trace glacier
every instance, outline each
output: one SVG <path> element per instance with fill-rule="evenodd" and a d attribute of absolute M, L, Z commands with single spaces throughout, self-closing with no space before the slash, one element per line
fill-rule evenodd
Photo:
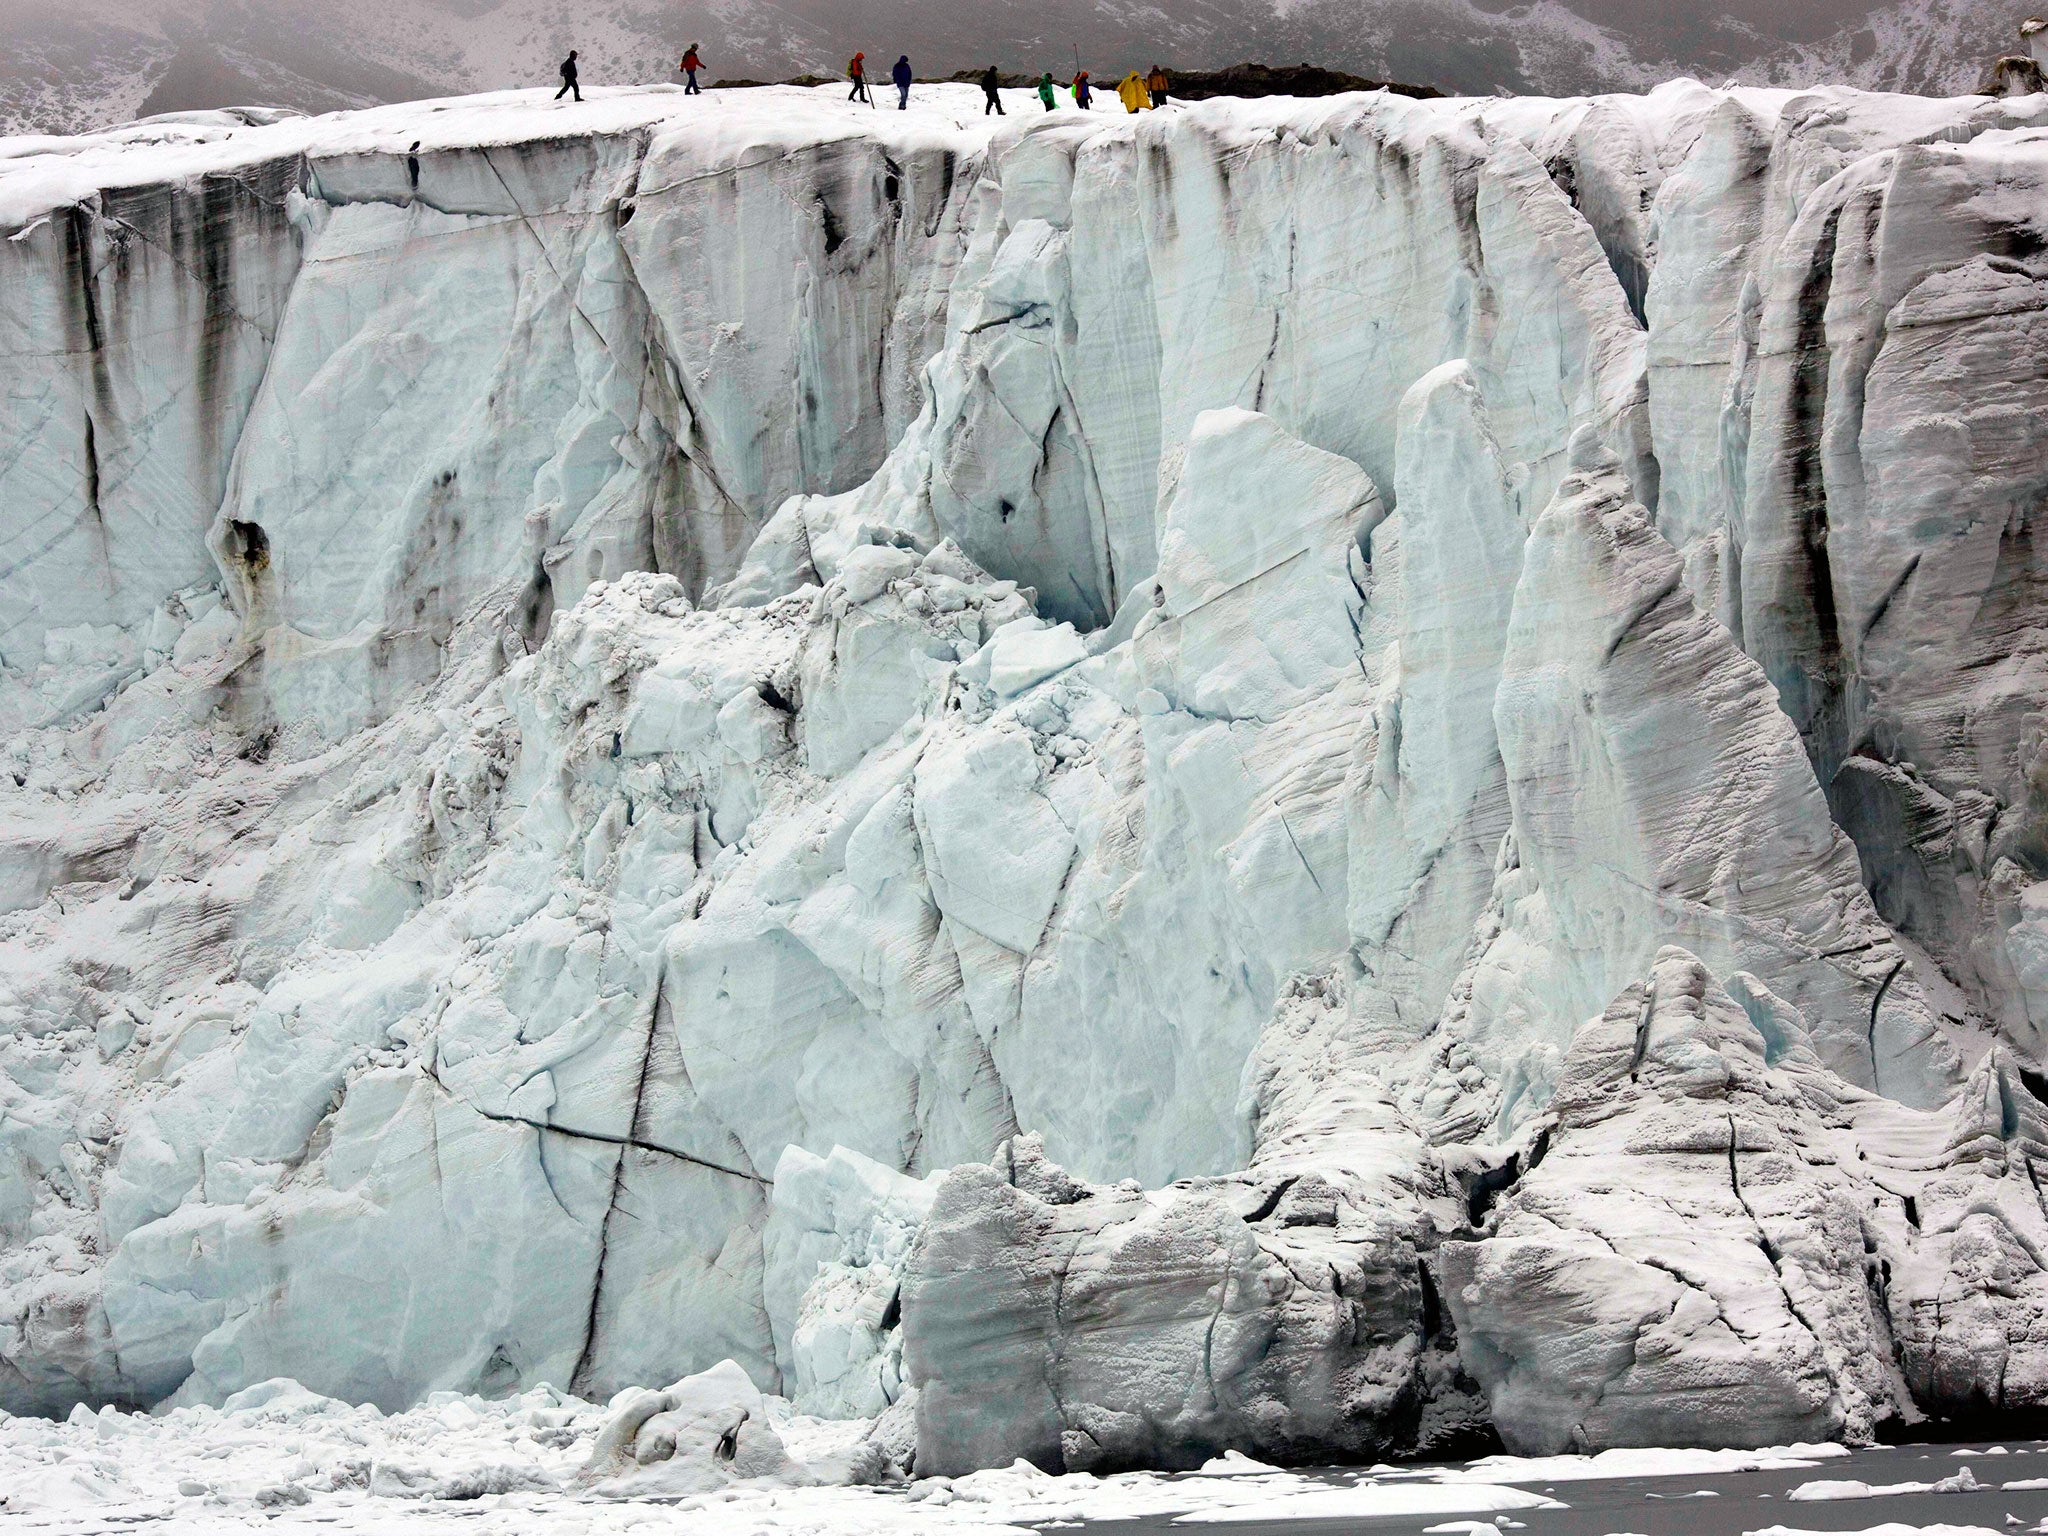
<path fill-rule="evenodd" d="M 0 767 L 0 1410 L 215 1412 L 269 1382 L 394 1413 L 466 1393 L 553 1413 L 563 1394 L 615 1403 L 607 1476 L 694 1491 L 726 1475 L 699 1441 L 728 1401 L 870 1423 L 854 1461 L 949 1477 L 1025 1460 L 1054 1473 L 1445 1453 L 1842 1441 L 2048 1411 L 2048 610 L 2031 543 L 2048 478 L 2048 97 L 1934 99 L 1675 84 L 1638 97 L 1416 101 L 1385 95 L 985 121 L 971 87 L 870 114 L 816 91 L 606 90 L 560 110 L 519 92 L 305 119 L 194 113 L 71 139 L 0 139 Z"/>

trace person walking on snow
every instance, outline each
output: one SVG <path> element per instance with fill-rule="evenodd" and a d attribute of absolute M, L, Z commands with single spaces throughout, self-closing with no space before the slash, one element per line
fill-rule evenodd
<path fill-rule="evenodd" d="M 872 105 L 872 99 L 868 92 L 865 76 L 864 52 L 857 52 L 849 63 L 848 72 L 852 87 L 848 98 L 849 102 L 857 100 L 865 101 Z"/>
<path fill-rule="evenodd" d="M 1149 109 L 1150 103 L 1144 80 L 1137 72 L 1133 71 L 1117 86 L 1117 95 L 1129 113 L 1134 114 Z"/>
<path fill-rule="evenodd" d="M 1155 62 L 1145 82 L 1150 98 L 1150 105 L 1154 108 L 1161 108 L 1167 105 L 1169 86 L 1167 72 Z"/>
<path fill-rule="evenodd" d="M 899 110 L 907 110 L 908 99 L 913 78 L 913 72 L 906 54 L 899 57 L 892 69 L 892 79 L 899 93 Z"/>
<path fill-rule="evenodd" d="M 1091 105 L 1092 98 L 1089 73 L 1085 70 L 1079 70 L 1072 81 L 1072 91 L 1078 108 L 1085 111 L 1092 110 Z"/>
<path fill-rule="evenodd" d="M 578 52 L 572 49 L 561 65 L 559 72 L 563 83 L 555 98 L 558 102 L 563 96 L 573 92 L 575 101 L 580 103 L 581 99 L 577 65 Z"/>
<path fill-rule="evenodd" d="M 985 98 L 984 117 L 992 111 L 997 115 L 1006 115 L 999 96 L 1000 77 L 997 65 L 991 64 L 981 78 L 980 82 Z"/>
<path fill-rule="evenodd" d="M 687 78 L 685 94 L 702 94 L 697 78 L 697 72 L 702 66 L 697 44 L 691 43 L 687 48 L 680 62 L 680 68 Z"/>
<path fill-rule="evenodd" d="M 1055 83 L 1049 71 L 1043 73 L 1037 88 L 1037 93 L 1047 112 L 1054 111 L 1056 106 Z"/>

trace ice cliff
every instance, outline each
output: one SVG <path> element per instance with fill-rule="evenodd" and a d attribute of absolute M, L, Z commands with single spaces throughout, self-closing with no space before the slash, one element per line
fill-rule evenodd
<path fill-rule="evenodd" d="M 1900 1424 L 2048 1407 L 2048 576 L 2031 542 L 2048 509 L 2048 98 L 1936 100 L 1679 85 L 1635 99 L 1416 102 L 1381 96 L 984 122 L 972 91 L 874 115 L 816 93 L 617 91 L 556 111 L 519 94 L 262 125 L 206 116 L 70 140 L 0 140 L 0 909 L 0 1408 L 216 1403 L 271 1377 L 395 1409 L 435 1391 L 612 1393 L 732 1362 L 811 1413 L 876 1419 L 875 1444 L 922 1471 L 1382 1456 L 1498 1436 L 1514 1449 L 1864 1438 Z"/>

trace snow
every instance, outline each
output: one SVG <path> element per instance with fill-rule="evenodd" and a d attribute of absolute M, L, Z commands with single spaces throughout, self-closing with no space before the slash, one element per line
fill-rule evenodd
<path fill-rule="evenodd" d="M 1972 1492 L 1984 1487 L 1966 1467 L 1951 1476 L 1933 1481 L 1909 1482 L 1874 1486 L 1860 1480 L 1819 1480 L 1800 1484 L 1784 1496 L 1794 1501 L 1826 1501 L 1912 1494 Z"/>
<path fill-rule="evenodd" d="M 1442 1513 L 1492 1517 L 1437 1522 L 1431 1529 L 1468 1535 L 1523 1527 L 1515 1511 L 1569 1509 L 1567 1502 L 1493 1479 L 1500 1472 L 1555 1471 L 1557 1480 L 1770 1471 L 1843 1453 L 1834 1445 L 1735 1455 L 1664 1448 L 1517 1464 L 1511 1459 L 1301 1476 L 1230 1454 L 1207 1476 L 1048 1474 L 1026 1463 L 905 1484 L 859 1450 L 868 1423 L 811 1420 L 757 1391 L 730 1361 L 657 1393 L 633 1388 L 600 1406 L 543 1387 L 497 1401 L 443 1392 L 399 1415 L 344 1404 L 283 1380 L 257 1384 L 215 1408 L 180 1408 L 152 1416 L 77 1409 L 64 1421 L 0 1418 L 0 1510 L 23 1528 L 85 1536 L 149 1522 L 202 1533 L 278 1526 L 372 1531 L 440 1529 L 455 1521 L 512 1536 L 549 1529 L 713 1531 L 743 1529 L 785 1536 L 832 1533 L 1010 1532 L 1069 1523 L 1146 1519 L 1193 1525 L 1324 1518 L 1425 1520 Z"/>
<path fill-rule="evenodd" d="M 405 91 L 416 80 L 442 91 L 485 90 L 516 81 L 548 81 L 571 42 L 581 48 L 585 83 L 672 74 L 677 52 L 691 38 L 708 39 L 713 75 L 776 78 L 837 71 L 855 48 L 882 38 L 907 38 L 922 70 L 936 74 L 991 57 L 1044 60 L 1044 33 L 886 6 L 853 19 L 816 7 L 730 6 L 703 28 L 665 7 L 634 3 L 597 14 L 553 0 L 496 0 L 481 11 L 410 5 L 375 15 L 340 17 L 321 5 L 280 2 L 259 23 L 197 12 L 186 0 L 85 0 L 58 16 L 24 15 L 17 24 L 17 56 L 0 76 L 0 123 L 82 126 L 138 112 L 156 90 L 189 97 L 193 62 L 217 59 L 241 76 L 244 99 L 290 102 L 310 110 L 361 104 L 365 90 Z M 1248 57 L 1312 59 L 1371 78 L 1410 79 L 1451 89 L 1524 95 L 1645 88 L 1681 67 L 1754 82 L 1835 82 L 1867 88 L 1945 93 L 1971 90 L 1991 53 L 2028 49 L 2013 25 L 2025 10 L 1987 0 L 1876 0 L 1828 12 L 1824 28 L 1812 18 L 1751 11 L 1727 26 L 1702 27 L 1688 17 L 1557 0 L 1504 10 L 1453 2 L 1418 17 L 1393 0 L 1338 10 L 1254 1 L 1184 13 L 1109 6 L 1064 33 L 1106 80 L 1152 56 L 1217 65 Z M 1038 111 L 1029 91 L 1015 91 L 1011 111 Z"/>
<path fill-rule="evenodd" d="M 743 1529 L 781 1536 L 833 1533 L 1013 1532 L 1064 1523 L 1151 1519 L 1191 1525 L 1316 1518 L 1427 1518 L 1445 1512 L 1492 1518 L 1438 1521 L 1429 1528 L 1473 1536 L 1522 1526 L 1514 1511 L 1569 1508 L 1564 1502 L 1489 1479 L 1507 1460 L 1305 1477 L 1229 1456 L 1231 1476 L 1050 1475 L 1026 1464 L 907 1484 L 849 1485 L 863 1470 L 847 1456 L 858 1440 L 760 1394 L 729 1364 L 656 1393 L 629 1391 L 604 1407 L 541 1388 L 499 1401 L 445 1394 L 400 1415 L 346 1405 L 283 1381 L 260 1383 L 218 1408 L 181 1408 L 156 1417 L 80 1410 L 64 1422 L 0 1419 L 0 1475 L 8 1518 L 25 1528 L 85 1536 L 151 1521 L 182 1531 L 241 1531 L 256 1525 L 374 1531 L 443 1529 L 452 1521 L 512 1536 L 549 1529 L 710 1531 Z M 1778 1470 L 1778 1462 L 1841 1453 L 1833 1446 L 1784 1448 L 1813 1455 L 1716 1457 L 1675 1448 L 1601 1455 L 1558 1470 L 1558 1481 L 1673 1473 Z M 716 1449 L 737 1422 L 730 1462 Z M 631 1468 L 623 1478 L 605 1476 L 622 1460 Z"/>
<path fill-rule="evenodd" d="M 38 1529 L 84 1534 L 154 1520 L 197 1531 L 300 1524 L 347 1530 L 429 1529 L 463 1517 L 508 1534 L 562 1527 L 606 1531 L 657 1526 L 682 1532 L 745 1529 L 773 1532 L 1006 1532 L 1063 1521 L 1169 1517 L 1228 1521 L 1299 1509 L 1305 1514 L 1398 1514 L 1564 1507 L 1555 1501 L 1494 1485 L 1364 1481 L 1338 1488 L 1246 1463 L 1235 1477 L 1203 1478 L 1050 1476 L 1027 1464 L 895 1487 L 852 1486 L 876 1472 L 773 1400 L 765 1401 L 730 1362 L 657 1393 L 630 1389 L 604 1408 L 542 1388 L 498 1401 L 444 1394 L 397 1416 L 344 1404 L 283 1381 L 258 1384 L 215 1408 L 182 1408 L 157 1417 L 77 1411 L 66 1422 L 0 1419 L 0 1473 L 7 1515 Z M 729 1458 L 718 1449 L 733 1427 Z"/>
<path fill-rule="evenodd" d="M 1258 1461 L 1233 1450 L 1210 1460 L 1195 1470 L 1195 1475 L 1214 1476 L 1263 1475 L 1278 1472 L 1279 1468 Z"/>
<path fill-rule="evenodd" d="M 1286 1494 L 1243 1507 L 1195 1511 L 1178 1517 L 1176 1524 L 1224 1523 L 1284 1519 L 1346 1519 L 1426 1517 L 1450 1513 L 1565 1508 L 1559 1501 L 1512 1488 L 1479 1484 L 1438 1485 L 1422 1484 L 1391 1484 Z"/>
<path fill-rule="evenodd" d="M 1821 1443 L 1767 1447 L 1754 1450 L 1690 1448 L 1615 1448 L 1589 1456 L 1516 1457 L 1499 1455 L 1482 1458 L 1447 1476 L 1516 1484 L 1647 1477 L 1723 1475 L 1751 1471 L 1794 1470 L 1850 1454 L 1841 1444 Z"/>
<path fill-rule="evenodd" d="M 2048 1151 L 2039 604 L 2027 543 L 2042 481 L 2044 279 L 2027 253 L 2048 168 L 2048 99 L 1919 101 L 1675 84 L 1636 99 L 1417 102 L 1379 95 L 984 122 L 971 87 L 877 114 L 817 92 L 608 92 L 560 109 L 530 92 L 256 125 L 207 119 L 0 146 L 5 328 L 0 596 L 0 1405 L 29 1414 L 138 1404 L 198 1426 L 277 1378 L 360 1408 L 305 1410 L 371 1436 L 454 1401 L 521 1402 L 437 1477 L 480 1490 L 515 1462 L 552 1481 L 489 1498 L 795 1496 L 810 1510 L 965 1506 L 990 1523 L 1116 1509 L 1220 1517 L 1257 1499 L 1484 1514 L 1534 1479 L 1783 1468 L 1982 1400 L 2048 1404 L 2048 1227 L 2032 1172 Z M 1427 1484 L 1389 1474 L 1340 1494 L 1259 1467 L 1422 1455 L 1491 1429 L 1518 1458 Z M 51 1500 L 126 1487 L 119 1460 L 33 1473 Z M 913 1468 L 917 1499 L 841 1486 Z M 1095 1481 L 1146 1467 L 1229 1476 Z"/>
<path fill-rule="evenodd" d="M 232 114 L 176 114 L 71 137 L 23 136 L 0 139 L 0 224 L 15 230 L 103 191 L 192 182 L 203 177 L 245 171 L 266 161 L 302 156 L 344 164 L 354 156 L 379 156 L 402 175 L 403 158 L 415 141 L 425 167 L 438 152 L 581 138 L 597 139 L 665 129 L 687 135 L 692 151 L 722 162 L 858 133 L 896 141 L 985 139 L 994 125 L 982 123 L 980 93 L 972 86 L 923 88 L 912 111 L 883 119 L 845 105 L 842 92 L 776 86 L 735 98 L 686 97 L 679 83 L 620 87 L 592 86 L 581 101 L 554 101 L 552 89 L 509 90 L 403 103 L 313 117 L 280 114 L 276 121 L 249 123 Z"/>

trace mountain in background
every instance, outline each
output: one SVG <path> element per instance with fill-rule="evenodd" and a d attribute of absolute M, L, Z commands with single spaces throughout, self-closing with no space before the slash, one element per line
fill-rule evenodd
<path fill-rule="evenodd" d="M 42 0 L 0 0 L 0 132 L 66 133 L 161 112 L 225 105 L 278 105 L 313 111 L 554 81 L 556 61 L 576 46 L 589 85 L 669 79 L 683 45 L 700 43 L 713 77 L 777 78 L 838 71 L 856 47 L 885 58 L 907 50 L 924 76 L 998 61 L 1006 70 L 1069 69 L 1077 58 L 1102 75 L 1158 61 L 1183 69 L 1306 60 L 1354 73 L 1470 93 L 1562 94 L 1643 87 L 1676 75 L 1764 84 L 1840 83 L 1940 94 L 1970 91 L 1990 58 L 2012 47 L 2023 11 L 2006 0 L 1739 0 L 1715 9 L 1668 0 L 1178 0 L 1170 10 L 1138 0 L 582 0 L 401 0 L 373 6 L 310 0 L 84 0 L 58 8 Z"/>

